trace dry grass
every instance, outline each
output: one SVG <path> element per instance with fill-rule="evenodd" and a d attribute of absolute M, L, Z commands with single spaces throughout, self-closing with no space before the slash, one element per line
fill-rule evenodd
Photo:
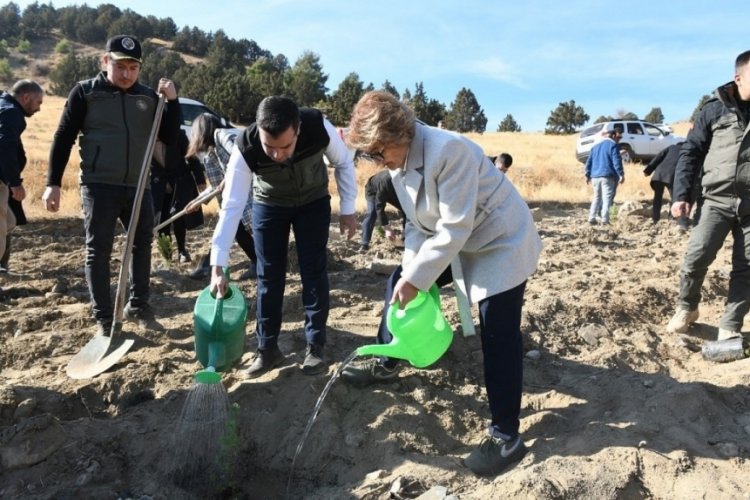
<path fill-rule="evenodd" d="M 469 138 L 479 144 L 487 154 L 510 153 L 515 160 L 508 175 L 526 200 L 531 204 L 552 203 L 580 203 L 589 201 L 591 194 L 583 175 L 583 167 L 575 158 L 575 135 L 565 136 L 551 136 L 540 133 L 494 133 L 468 134 Z M 29 162 L 24 173 L 24 182 L 27 192 L 27 200 L 23 203 L 31 217 L 40 217 L 48 214 L 40 202 L 46 184 L 47 158 L 52 140 L 65 100 L 55 96 L 46 96 L 42 110 L 33 117 L 27 120 L 28 126 L 23 138 Z M 78 153 L 75 147 L 63 179 L 61 215 L 74 216 L 80 214 L 80 201 L 78 191 Z M 617 200 L 650 200 L 652 195 L 648 180 L 642 173 L 643 166 L 639 164 L 626 164 L 626 182 L 618 189 Z M 358 186 L 363 187 L 368 177 L 377 172 L 377 167 L 363 162 L 357 169 Z M 686 136 L 689 124 L 680 123 L 672 125 L 676 134 Z M 363 188 L 359 190 L 357 209 L 362 212 L 365 208 Z M 338 207 L 338 197 L 334 194 L 334 208 Z M 335 183 L 331 180 L 332 194 L 335 193 Z M 215 211 L 215 203 L 208 210 Z"/>

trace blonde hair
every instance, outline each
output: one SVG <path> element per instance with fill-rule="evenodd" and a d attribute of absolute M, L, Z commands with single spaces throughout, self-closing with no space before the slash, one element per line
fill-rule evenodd
<path fill-rule="evenodd" d="M 371 152 L 380 150 L 386 146 L 400 146 L 410 143 L 414 136 L 416 119 L 413 110 L 390 93 L 386 91 L 370 91 L 363 95 L 354 108 L 348 130 L 347 143 L 350 147 L 360 151 Z"/>

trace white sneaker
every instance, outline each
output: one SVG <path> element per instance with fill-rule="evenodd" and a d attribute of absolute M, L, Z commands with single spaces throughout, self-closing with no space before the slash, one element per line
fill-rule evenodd
<path fill-rule="evenodd" d="M 724 340 L 741 337 L 741 333 L 739 332 L 719 328 L 717 340 L 721 341 Z"/>
<path fill-rule="evenodd" d="M 667 331 L 671 333 L 685 333 L 688 329 L 690 324 L 694 323 L 699 317 L 699 312 L 697 308 L 693 310 L 678 309 L 667 325 Z"/>

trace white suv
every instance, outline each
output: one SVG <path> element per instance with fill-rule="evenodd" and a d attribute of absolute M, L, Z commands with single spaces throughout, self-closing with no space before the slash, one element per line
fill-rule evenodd
<path fill-rule="evenodd" d="M 192 123 L 201 113 L 208 113 L 217 117 L 224 126 L 228 127 L 232 126 L 228 120 L 215 111 L 199 101 L 183 97 L 179 97 L 179 101 L 183 120 L 181 126 L 189 138 L 191 137 L 191 131 Z"/>
<path fill-rule="evenodd" d="M 583 130 L 578 138 L 576 146 L 576 157 L 582 164 L 586 162 L 593 147 L 606 138 L 608 133 L 617 127 L 623 132 L 619 145 L 623 161 L 649 161 L 665 148 L 684 140 L 684 138 L 674 135 L 663 126 L 660 127 L 650 123 L 638 120 L 615 120 L 595 124 Z"/>

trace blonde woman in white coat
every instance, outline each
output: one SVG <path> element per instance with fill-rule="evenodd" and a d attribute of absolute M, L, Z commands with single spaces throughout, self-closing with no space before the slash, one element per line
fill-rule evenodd
<path fill-rule="evenodd" d="M 434 282 L 441 286 L 452 282 L 451 265 L 461 264 L 466 295 L 479 307 L 485 381 L 491 414 L 488 437 L 464 460 L 465 465 L 479 475 L 497 475 L 508 466 L 522 459 L 527 452 L 518 429 L 522 389 L 523 355 L 520 327 L 523 298 L 527 279 L 535 271 L 542 246 L 528 207 L 506 176 L 497 169 L 478 146 L 460 135 L 426 125 L 416 120 L 412 110 L 387 92 L 376 91 L 365 94 L 354 108 L 347 143 L 363 157 L 390 170 L 397 195 L 406 215 L 405 249 L 401 265 L 388 280 L 383 318 L 378 334 L 378 343 L 389 343 L 392 338 L 385 325 L 388 308 L 397 301 L 403 307 L 416 296 L 418 290 L 427 291 Z M 373 358 L 350 365 L 342 375 L 345 380 L 359 387 L 397 379 L 399 367 L 395 359 Z"/>

